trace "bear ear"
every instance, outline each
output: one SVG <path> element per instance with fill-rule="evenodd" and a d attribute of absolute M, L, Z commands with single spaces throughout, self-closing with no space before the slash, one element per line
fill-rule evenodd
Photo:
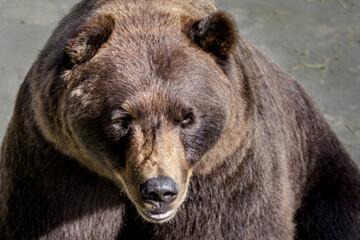
<path fill-rule="evenodd" d="M 94 19 L 88 21 L 81 26 L 72 38 L 67 41 L 65 48 L 65 52 L 69 57 L 73 64 L 80 64 L 89 61 L 95 54 L 100 47 L 107 41 L 113 30 L 115 25 L 115 21 L 113 17 L 108 15 L 100 16 Z"/>
<path fill-rule="evenodd" d="M 223 11 L 217 11 L 200 20 L 187 22 L 185 29 L 187 33 L 204 51 L 209 52 L 218 57 L 222 59 L 226 58 L 231 52 L 236 43 L 237 37 L 237 29 L 235 21 L 229 14 Z"/>

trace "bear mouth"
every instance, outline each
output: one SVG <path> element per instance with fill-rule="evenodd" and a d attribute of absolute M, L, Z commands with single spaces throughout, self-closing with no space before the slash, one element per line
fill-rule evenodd
<path fill-rule="evenodd" d="M 140 210 L 143 215 L 144 213 L 144 215 L 152 220 L 158 221 L 162 221 L 170 218 L 176 211 L 176 209 L 175 209 L 164 212 L 154 212 L 142 210 Z"/>

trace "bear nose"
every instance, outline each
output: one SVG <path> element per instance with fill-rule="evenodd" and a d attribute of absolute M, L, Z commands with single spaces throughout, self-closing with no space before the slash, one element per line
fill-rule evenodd
<path fill-rule="evenodd" d="M 164 203 L 169 204 L 174 201 L 177 197 L 178 193 L 178 185 L 173 179 L 166 177 L 157 177 L 159 178 L 154 178 L 148 179 L 145 183 L 141 184 L 140 185 L 140 189 L 141 195 L 145 203 L 146 202 L 152 204 L 158 205 L 160 203 Z"/>

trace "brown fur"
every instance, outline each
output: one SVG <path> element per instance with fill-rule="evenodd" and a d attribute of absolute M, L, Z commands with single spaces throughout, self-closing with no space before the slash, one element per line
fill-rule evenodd
<path fill-rule="evenodd" d="M 9 125 L 2 147 L 0 171 L 0 239 L 342 239 L 360 239 L 360 173 L 309 97 L 295 80 L 238 35 L 234 20 L 227 13 L 218 10 L 214 2 L 206 0 L 167 1 L 161 0 L 83 0 L 61 22 L 29 72 L 19 91 L 13 117 Z M 172 178 L 180 190 L 173 202 L 155 204 L 145 200 L 140 189 L 147 179 Z M 171 216 L 157 221 L 148 212 L 165 212 L 175 210 Z"/>

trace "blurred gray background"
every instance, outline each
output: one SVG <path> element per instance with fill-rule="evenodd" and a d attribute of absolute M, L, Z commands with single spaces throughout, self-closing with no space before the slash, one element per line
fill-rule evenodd
<path fill-rule="evenodd" d="M 237 22 L 240 34 L 273 59 L 287 71 L 295 77 L 315 101 L 329 123 L 355 161 L 360 165 L 360 0 L 217 0 L 219 6 L 233 15 Z M 0 139 L 2 139 L 11 116 L 17 91 L 27 72 L 58 22 L 78 0 L 0 0 Z"/>

